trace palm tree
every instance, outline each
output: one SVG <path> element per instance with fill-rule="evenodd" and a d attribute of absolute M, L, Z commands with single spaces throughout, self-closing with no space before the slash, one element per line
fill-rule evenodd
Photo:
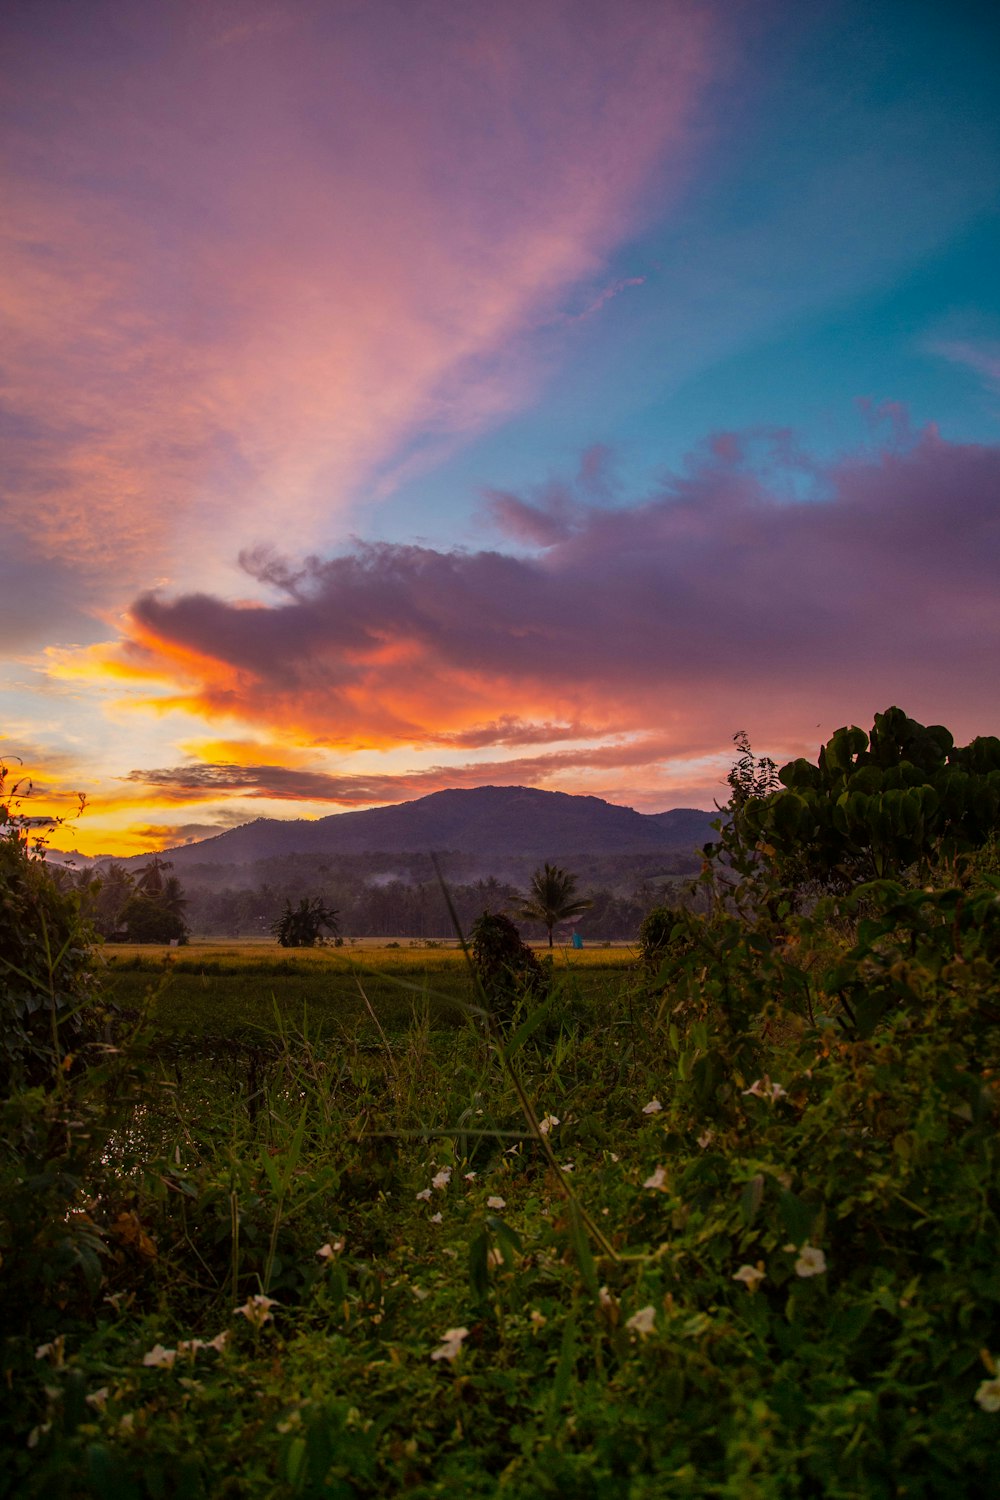
<path fill-rule="evenodd" d="M 577 877 L 546 862 L 543 868 L 535 871 L 528 894 L 518 899 L 517 914 L 522 920 L 541 922 L 547 928 L 549 948 L 553 948 L 553 929 L 557 923 L 578 915 L 593 905 L 590 899 L 576 897 Z"/>
<path fill-rule="evenodd" d="M 155 898 L 160 896 L 164 890 L 163 872 L 173 868 L 172 862 L 160 860 L 155 852 L 151 861 L 138 872 L 135 883 L 137 891 L 146 896 Z"/>

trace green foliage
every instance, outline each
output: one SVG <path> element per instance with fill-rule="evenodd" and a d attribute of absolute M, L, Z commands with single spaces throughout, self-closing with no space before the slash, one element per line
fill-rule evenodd
<path fill-rule="evenodd" d="M 845 892 L 864 880 L 898 877 L 911 867 L 926 868 L 931 860 L 975 850 L 995 836 L 1000 826 L 1000 739 L 980 736 L 965 747 L 956 747 L 949 731 L 941 726 L 922 726 L 895 707 L 877 716 L 869 736 L 857 727 L 840 728 L 820 751 L 816 765 L 802 758 L 780 768 L 781 790 L 733 798 L 728 836 L 723 841 L 728 853 L 745 872 L 755 854 L 765 861 L 770 874 L 787 888 L 814 887 Z"/>
<path fill-rule="evenodd" d="M 337 911 L 327 906 L 320 896 L 302 898 L 294 909 L 290 899 L 286 901 L 285 909 L 271 927 L 281 947 L 312 947 L 319 941 L 321 931 L 325 927 L 335 936 L 338 930 Z"/>
<path fill-rule="evenodd" d="M 81 918 L 77 894 L 60 888 L 40 853 L 32 850 L 24 820 L 11 808 L 10 793 L 5 797 L 6 768 L 0 764 L 0 1095 L 25 1083 L 47 1083 L 66 1055 L 94 1035 L 106 1018 L 95 1000 L 93 965 L 88 947 L 90 933 Z"/>
<path fill-rule="evenodd" d="M 639 949 L 641 965 L 647 976 L 651 978 L 657 974 L 668 956 L 689 952 L 692 944 L 691 930 L 692 914 L 683 908 L 665 905 L 660 905 L 651 909 L 644 918 L 639 928 Z"/>
<path fill-rule="evenodd" d="M 535 871 L 527 894 L 519 899 L 515 913 L 523 920 L 541 923 L 547 930 L 549 947 L 553 947 L 553 929 L 558 922 L 565 921 L 588 910 L 592 903 L 589 899 L 576 897 L 577 878 L 572 874 L 546 862 L 542 868 Z"/>
<path fill-rule="evenodd" d="M 543 966 L 530 947 L 524 944 L 513 922 L 503 914 L 484 912 L 474 924 L 470 933 L 470 953 L 476 981 L 494 1016 L 501 1021 L 508 1021 L 513 1014 L 518 1001 L 526 997 L 543 999 L 551 983 L 551 970 Z"/>

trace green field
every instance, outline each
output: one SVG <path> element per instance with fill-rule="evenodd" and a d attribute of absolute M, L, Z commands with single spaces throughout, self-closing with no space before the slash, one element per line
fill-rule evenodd
<path fill-rule="evenodd" d="M 367 1021 L 375 1010 L 386 1030 L 404 1029 L 426 1011 L 441 1025 L 457 1024 L 474 995 L 465 958 L 458 945 L 431 947 L 415 943 L 390 947 L 374 943 L 284 951 L 274 943 L 192 943 L 176 950 L 132 944 L 100 949 L 105 993 L 118 1005 L 133 1010 L 152 1002 L 158 1027 L 167 1032 L 227 1033 L 234 1028 L 258 1028 L 272 1033 L 279 1015 L 281 1023 L 297 1030 L 305 1025 L 321 1032 Z M 568 1008 L 596 997 L 636 968 L 636 952 L 631 948 L 553 949 L 553 968 Z"/>

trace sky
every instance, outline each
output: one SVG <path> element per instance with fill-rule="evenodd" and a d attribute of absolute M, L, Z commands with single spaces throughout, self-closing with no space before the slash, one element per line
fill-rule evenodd
<path fill-rule="evenodd" d="M 307 818 L 410 799 L 446 787 L 523 784 L 598 796 L 645 811 L 722 802 L 737 731 L 781 763 L 892 704 L 967 739 L 1000 730 L 1000 112 L 1000 11 L 971 0 L 307 0 L 7 1 L 0 19 L 0 483 L 0 759 L 33 785 L 28 811 L 67 817 L 53 842 L 87 855 L 167 848 L 261 817 Z"/>

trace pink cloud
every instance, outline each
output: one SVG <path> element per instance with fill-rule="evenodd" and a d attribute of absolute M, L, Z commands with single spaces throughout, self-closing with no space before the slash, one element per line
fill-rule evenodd
<path fill-rule="evenodd" d="M 178 683 L 179 700 L 210 716 L 232 716 L 338 746 L 455 744 L 495 723 L 497 744 L 509 742 L 507 723 L 587 723 L 592 734 L 657 733 L 664 753 L 719 752 L 737 728 L 749 728 L 756 743 L 789 749 L 789 733 L 865 720 L 892 701 L 967 735 L 995 729 L 1000 623 L 995 591 L 1000 561 L 1000 447 L 949 443 L 928 429 L 903 447 L 846 458 L 816 473 L 824 499 L 790 501 L 743 461 L 744 446 L 715 443 L 652 499 L 631 507 L 589 507 L 573 533 L 532 557 L 364 543 L 347 555 L 290 568 L 249 560 L 279 593 L 275 603 L 247 609 L 207 595 L 143 596 L 133 605 L 130 655 L 136 665 Z"/>
<path fill-rule="evenodd" d="M 319 541 L 334 535 L 351 506 L 416 433 L 467 433 L 523 402 L 540 376 L 523 343 L 572 287 L 601 275 L 607 254 L 638 223 L 651 186 L 662 203 L 691 160 L 691 109 L 714 66 L 718 19 L 704 4 L 551 0 L 466 7 L 439 0 L 423 5 L 138 8 L 103 3 L 76 11 L 40 1 L 12 29 L 1 285 L 5 286 L 5 359 L 19 479 L 12 524 L 30 531 L 36 549 L 134 589 L 164 573 L 207 583 L 230 552 L 233 528 L 247 541 L 293 531 Z"/>

